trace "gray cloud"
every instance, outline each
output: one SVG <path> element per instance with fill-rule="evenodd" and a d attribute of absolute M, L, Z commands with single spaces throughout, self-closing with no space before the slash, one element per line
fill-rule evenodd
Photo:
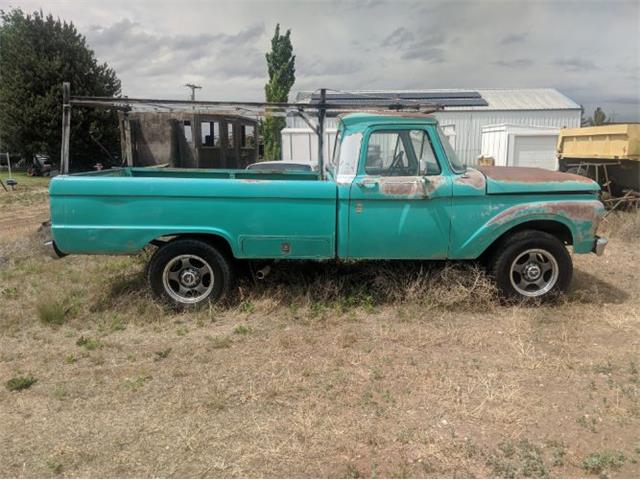
<path fill-rule="evenodd" d="M 553 64 L 564 69 L 568 71 L 575 72 L 597 70 L 598 68 L 593 61 L 587 59 L 583 59 L 575 57 L 567 58 L 559 59 L 553 62 Z"/>
<path fill-rule="evenodd" d="M 263 100 L 266 77 L 265 54 L 276 23 L 292 31 L 292 40 L 297 60 L 297 80 L 293 90 L 325 87 L 342 89 L 369 88 L 556 88 L 592 112 L 599 105 L 608 113 L 615 110 L 617 120 L 640 120 L 640 24 L 640 4 L 637 0 L 623 1 L 591 0 L 587 8 L 577 8 L 574 2 L 448 1 L 389 1 L 381 0 L 302 2 L 290 0 L 218 0 L 214 2 L 159 0 L 136 2 L 129 0 L 83 0 L 81 8 L 67 1 L 17 0 L 25 12 L 41 8 L 75 24 L 99 59 L 115 67 L 126 95 L 183 98 L 188 92 L 181 86 L 190 80 L 203 86 L 198 98 Z M 617 25 L 594 41 L 594 34 L 604 25 Z M 0 0 L 0 8 L 6 8 L 16 0 Z M 567 18 L 571 18 L 571 28 L 567 28 Z"/>
<path fill-rule="evenodd" d="M 503 45 L 507 45 L 519 43 L 524 43 L 527 38 L 527 34 L 509 34 L 504 37 L 500 40 L 500 44 Z"/>
<path fill-rule="evenodd" d="M 511 68 L 523 68 L 531 66 L 534 63 L 532 59 L 520 58 L 521 59 L 505 60 L 500 60 L 493 62 L 494 64 L 502 67 Z"/>
<path fill-rule="evenodd" d="M 256 42 L 265 34 L 264 24 L 254 24 L 233 34 L 211 33 L 163 35 L 147 33 L 140 24 L 127 19 L 123 19 L 107 27 L 92 26 L 86 35 L 93 48 L 104 51 L 110 64 L 118 71 L 133 71 L 137 75 L 150 77 L 172 75 L 179 71 L 199 71 L 204 74 L 214 76 L 241 77 L 256 78 L 264 74 L 265 66 L 260 64 L 264 57 L 255 47 Z"/>
<path fill-rule="evenodd" d="M 401 58 L 407 60 L 422 60 L 431 63 L 440 63 L 444 61 L 445 55 L 445 50 L 439 47 L 447 41 L 446 35 L 441 31 L 433 30 L 428 33 L 421 31 L 419 37 L 404 27 L 399 27 L 390 33 L 381 43 L 381 47 L 393 48 L 401 54 Z"/>
<path fill-rule="evenodd" d="M 401 48 L 405 45 L 409 43 L 414 41 L 415 35 L 404 27 L 399 27 L 386 37 L 381 43 L 381 47 L 392 47 Z"/>

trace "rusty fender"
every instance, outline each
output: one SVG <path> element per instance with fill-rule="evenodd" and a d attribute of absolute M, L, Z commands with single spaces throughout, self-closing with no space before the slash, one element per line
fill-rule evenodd
<path fill-rule="evenodd" d="M 585 241 L 594 236 L 603 215 L 604 208 L 601 202 L 597 200 L 589 200 L 583 201 L 570 200 L 566 201 L 536 202 L 518 205 L 508 208 L 490 220 L 486 226 L 501 226 L 522 219 L 542 217 L 559 220 L 558 216 L 569 221 L 573 227 L 572 232 L 575 241 L 580 242 Z"/>

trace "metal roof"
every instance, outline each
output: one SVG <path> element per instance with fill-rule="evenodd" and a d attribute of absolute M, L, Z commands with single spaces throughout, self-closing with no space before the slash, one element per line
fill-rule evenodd
<path fill-rule="evenodd" d="M 581 110 L 579 105 L 554 88 L 537 88 L 507 89 L 503 88 L 483 89 L 432 89 L 410 90 L 351 90 L 340 93 L 359 95 L 367 95 L 371 96 L 380 95 L 388 96 L 392 95 L 431 94 L 435 96 L 444 94 L 450 97 L 461 92 L 476 92 L 487 102 L 487 106 L 457 106 L 453 105 L 444 107 L 444 111 L 494 111 L 517 110 Z M 310 103 L 313 92 L 298 92 L 296 101 L 302 103 Z"/>

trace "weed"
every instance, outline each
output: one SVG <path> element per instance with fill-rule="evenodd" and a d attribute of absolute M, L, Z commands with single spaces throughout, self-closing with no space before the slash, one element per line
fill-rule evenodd
<path fill-rule="evenodd" d="M 52 392 L 52 394 L 56 399 L 61 400 L 62 400 L 69 395 L 68 394 L 66 390 L 63 385 L 57 385 Z"/>
<path fill-rule="evenodd" d="M 37 304 L 37 310 L 39 318 L 42 323 L 47 325 L 58 326 L 63 325 L 66 320 L 66 315 L 68 311 L 63 304 L 57 301 L 45 300 Z"/>
<path fill-rule="evenodd" d="M 63 464 L 53 459 L 51 459 L 46 462 L 47 467 L 51 470 L 51 472 L 55 475 L 60 475 L 63 470 Z"/>
<path fill-rule="evenodd" d="M 576 421 L 579 425 L 593 433 L 597 433 L 596 424 L 596 418 L 585 414 L 577 418 Z"/>
<path fill-rule="evenodd" d="M 176 330 L 176 334 L 179 336 L 185 336 L 188 332 L 188 330 L 186 326 L 180 325 Z"/>
<path fill-rule="evenodd" d="M 126 329 L 126 327 L 122 320 L 119 316 L 115 316 L 112 320 L 109 326 L 109 331 L 111 332 L 122 331 Z"/>
<path fill-rule="evenodd" d="M 167 349 L 155 352 L 155 361 L 159 361 L 167 358 L 172 350 L 171 348 L 167 348 Z"/>
<path fill-rule="evenodd" d="M 101 341 L 97 339 L 88 338 L 88 337 L 81 336 L 76 342 L 76 345 L 86 348 L 88 350 L 95 350 L 103 347 L 103 345 Z"/>
<path fill-rule="evenodd" d="M 625 459 L 623 452 L 616 450 L 603 450 L 605 451 L 589 454 L 582 462 L 582 468 L 589 473 L 602 476 L 606 476 L 610 470 L 617 470 L 623 466 Z"/>
<path fill-rule="evenodd" d="M 227 406 L 227 396 L 223 392 L 219 392 L 219 391 L 215 389 L 211 397 L 206 403 L 207 408 L 213 411 L 217 412 L 225 410 Z"/>
<path fill-rule="evenodd" d="M 26 377 L 16 377 L 12 378 L 6 382 L 6 388 L 10 391 L 18 391 L 30 388 L 33 385 L 38 381 L 32 376 L 28 376 Z"/>
<path fill-rule="evenodd" d="M 374 380 L 380 380 L 384 378 L 384 374 L 381 368 L 377 367 L 373 367 L 371 370 L 371 379 Z"/>
<path fill-rule="evenodd" d="M 248 334 L 252 332 L 252 328 L 245 325 L 239 324 L 241 325 L 237 325 L 233 330 L 233 333 L 239 335 L 244 335 Z"/>
<path fill-rule="evenodd" d="M 348 463 L 345 470 L 344 478 L 353 479 L 363 478 L 361 474 L 355 465 L 351 463 Z"/>
<path fill-rule="evenodd" d="M 608 359 L 607 361 L 603 363 L 599 363 L 594 365 L 594 372 L 602 374 L 609 375 L 613 372 L 613 367 L 610 361 Z"/>
<path fill-rule="evenodd" d="M 215 349 L 229 348 L 232 344 L 232 341 L 230 337 L 226 336 L 217 336 L 215 337 L 211 337 L 210 339 L 211 343 L 211 347 Z"/>
<path fill-rule="evenodd" d="M 18 297 L 18 289 L 15 287 L 3 287 L 5 288 L 0 288 L 0 296 L 4 297 L 8 299 L 14 299 Z"/>
<path fill-rule="evenodd" d="M 77 362 L 78 358 L 73 354 L 69 354 L 64 357 L 64 363 L 67 364 L 73 364 Z"/>
<path fill-rule="evenodd" d="M 141 388 L 145 383 L 153 377 L 146 375 L 140 375 L 133 379 L 125 379 L 123 384 L 125 388 L 135 392 Z"/>
<path fill-rule="evenodd" d="M 509 441 L 499 444 L 498 449 L 494 454 L 490 455 L 486 464 L 492 468 L 494 477 L 507 478 L 531 477 L 542 478 L 547 477 L 548 473 L 540 449 L 525 439 L 515 445 Z"/>
<path fill-rule="evenodd" d="M 553 441 L 549 443 L 549 447 L 551 448 L 552 466 L 559 467 L 564 465 L 564 459 L 566 455 L 566 448 L 564 444 L 565 443 Z"/>
<path fill-rule="evenodd" d="M 255 308 L 254 304 L 250 301 L 249 300 L 245 300 L 240 304 L 239 308 L 242 313 L 250 314 L 254 312 Z"/>

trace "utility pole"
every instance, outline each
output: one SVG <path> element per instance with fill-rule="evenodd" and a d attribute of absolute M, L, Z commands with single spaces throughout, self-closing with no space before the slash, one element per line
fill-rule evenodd
<path fill-rule="evenodd" d="M 184 86 L 190 89 L 191 89 L 191 93 L 190 98 L 191 101 L 195 101 L 195 90 L 198 89 L 202 89 L 202 87 L 201 86 L 190 83 L 188 83 L 184 85 Z"/>

